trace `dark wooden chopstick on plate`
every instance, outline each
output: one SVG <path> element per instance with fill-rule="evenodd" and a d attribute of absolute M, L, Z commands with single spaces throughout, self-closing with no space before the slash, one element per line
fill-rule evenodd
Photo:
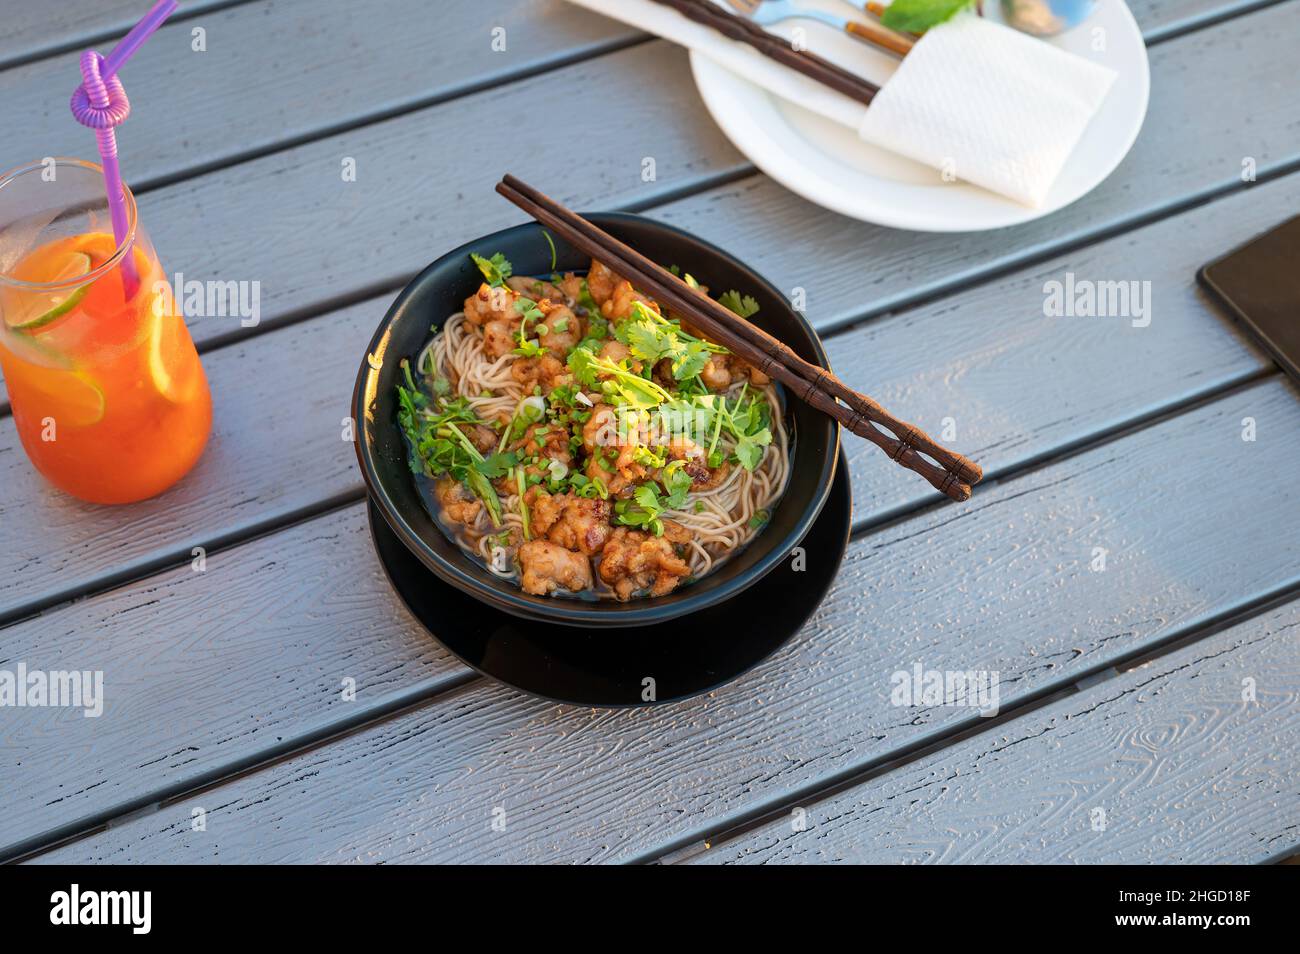
<path fill-rule="evenodd" d="M 864 104 L 869 104 L 879 90 L 878 86 L 810 52 L 794 50 L 786 39 L 770 33 L 749 20 L 724 10 L 712 3 L 701 0 L 653 0 L 677 11 L 692 20 L 714 29 L 731 39 L 750 45 L 764 55 Z"/>
<path fill-rule="evenodd" d="M 732 351 L 763 373 L 780 382 L 796 397 L 839 421 L 845 428 L 879 446 L 892 460 L 926 478 L 933 486 L 958 502 L 970 498 L 971 486 L 982 478 L 982 469 L 966 458 L 940 445 L 919 429 L 890 415 L 876 401 L 846 386 L 828 370 L 804 360 L 783 343 L 726 308 L 580 216 L 507 173 L 495 190 L 575 247 L 612 268 L 640 290 L 651 295 L 711 339 Z"/>

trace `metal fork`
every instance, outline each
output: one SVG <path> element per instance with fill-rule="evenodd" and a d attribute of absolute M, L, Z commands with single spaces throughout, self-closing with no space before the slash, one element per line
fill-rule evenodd
<path fill-rule="evenodd" d="M 726 0 L 727 4 L 738 13 L 749 18 L 761 26 L 769 26 L 790 19 L 808 19 L 818 21 L 901 56 L 910 51 L 915 42 L 914 38 L 876 23 L 851 20 L 820 10 L 801 7 L 791 0 Z"/>

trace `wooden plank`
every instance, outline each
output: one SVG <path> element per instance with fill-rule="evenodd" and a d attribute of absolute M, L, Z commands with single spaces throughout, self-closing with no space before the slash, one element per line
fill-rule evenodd
<path fill-rule="evenodd" d="M 83 1 L 36 4 L 11 4 L 4 14 L 4 32 L 0 36 L 0 69 L 70 49 L 98 45 L 108 47 L 138 21 L 149 6 L 136 0 L 81 0 Z M 179 13 L 174 15 L 171 22 L 231 5 L 232 0 L 187 0 Z"/>
<path fill-rule="evenodd" d="M 803 806 L 799 832 L 789 818 L 773 822 L 689 859 L 694 863 L 774 863 L 1191 864 L 1260 863 L 1300 844 L 1300 785 L 1292 757 L 1300 747 L 1300 601 L 1293 602 L 830 798 Z M 1255 701 L 1244 698 L 1253 685 Z"/>
<path fill-rule="evenodd" d="M 1143 34 L 1148 44 L 1159 42 L 1170 36 L 1200 28 L 1271 5 L 1279 0 L 1234 0 L 1228 3 L 1221 3 L 1214 0 L 1144 0 L 1128 5 L 1143 30 Z"/>
<path fill-rule="evenodd" d="M 1091 248 L 1068 259 L 1021 271 L 941 304 L 874 323 L 830 340 L 833 363 L 843 378 L 934 433 L 942 433 L 945 417 L 956 415 L 957 446 L 976 455 L 992 475 L 1005 472 L 1052 451 L 1259 373 L 1267 364 L 1195 290 L 1190 276 L 1201 262 L 1271 223 L 1276 210 L 1300 203 L 1298 174 Z M 84 505 L 48 490 L 25 460 L 10 420 L 0 421 L 0 479 L 9 490 L 0 503 L 9 546 L 0 552 L 0 620 L 115 579 L 132 578 L 159 566 L 186 560 L 191 546 L 239 537 L 321 505 L 362 494 L 351 445 L 340 441 L 340 423 L 362 348 L 387 307 L 389 295 L 208 353 L 205 359 L 216 401 L 216 435 L 198 469 L 172 491 L 129 512 Z M 1068 266 L 1084 278 L 1139 277 L 1152 281 L 1155 316 L 1148 328 L 1136 328 L 1122 319 L 1042 318 L 1042 282 Z M 849 438 L 857 522 L 879 520 L 932 496 L 929 486 L 893 465 L 858 438 Z M 1140 273 L 1126 271 L 1137 249 L 1147 250 Z M 295 413 L 267 414 L 266 408 L 281 408 L 291 394 Z M 940 321 L 945 333 L 937 338 L 926 330 Z"/>
<path fill-rule="evenodd" d="M 1275 476 L 1300 465 L 1300 446 L 1289 437 L 1300 424 L 1296 390 L 1275 377 L 1191 412 L 994 488 L 968 504 L 923 514 L 855 542 L 822 610 L 792 647 L 722 692 L 658 711 L 591 711 L 535 701 L 491 684 L 473 684 L 451 696 L 76 843 L 48 855 L 55 861 L 604 861 L 654 857 L 667 846 L 710 833 L 749 813 L 901 751 L 939 738 L 979 717 L 952 706 L 901 712 L 890 702 L 891 674 L 921 661 L 926 668 L 998 671 L 1002 707 L 1060 686 L 1300 582 L 1300 540 L 1276 533 L 1277 514 L 1294 512 L 1300 492 Z M 1213 480 L 1188 480 L 1185 461 L 1196 461 Z M 206 809 L 207 831 L 191 831 L 191 812 Z M 1243 418 L 1256 421 L 1258 441 L 1242 441 Z M 1095 573 L 1096 546 L 1108 550 L 1106 569 Z M 491 825 L 497 807 L 507 813 L 504 832 Z M 1176 500 L 1180 519 L 1167 517 Z"/>
<path fill-rule="evenodd" d="M 237 766 L 252 753 L 265 757 L 342 722 L 350 724 L 382 712 L 414 693 L 424 694 L 452 687 L 472 675 L 435 643 L 396 601 L 371 545 L 363 506 L 357 505 L 238 547 L 208 553 L 201 573 L 189 564 L 5 630 L 0 667 L 11 672 L 20 660 L 31 670 L 102 670 L 105 708 L 97 719 L 67 708 L 7 709 L 0 736 L 0 785 L 6 793 L 6 810 L 0 814 L 0 857 L 27 838 L 114 806 L 121 807 L 175 783 L 190 786 Z M 354 679 L 355 699 L 344 699 L 344 680 Z"/>
<path fill-rule="evenodd" d="M 231 339 L 399 285 L 433 258 L 460 243 L 522 219 L 490 189 L 507 168 L 580 208 L 645 207 L 749 168 L 711 124 L 679 121 L 700 111 L 680 51 L 651 42 L 531 80 L 332 137 L 149 193 L 141 201 L 142 214 L 167 265 L 191 278 L 261 282 L 261 324 L 250 330 L 229 316 L 191 320 L 199 342 Z M 740 254 L 784 289 L 808 288 L 810 316 L 820 328 L 837 328 L 852 319 L 976 281 L 1064 246 L 1113 232 L 1190 197 L 1229 187 L 1247 151 L 1263 173 L 1300 158 L 1287 129 L 1300 121 L 1300 106 L 1287 93 L 1285 40 L 1300 6 L 1294 1 L 1161 45 L 1153 53 L 1155 99 L 1137 148 L 1110 180 L 1089 198 L 1037 223 L 991 235 L 922 235 L 874 228 L 814 208 L 758 178 L 663 213 Z M 575 179 L 568 156 L 549 149 L 503 155 L 497 139 L 482 135 L 484 114 L 544 114 L 557 101 L 590 104 L 583 116 L 603 134 L 584 146 L 584 176 Z M 1258 55 L 1234 57 L 1231 69 L 1207 70 L 1205 64 L 1245 45 Z M 346 156 L 358 160 L 358 181 L 342 183 L 340 162 Z M 642 158 L 655 157 L 657 181 L 641 182 Z M 655 97 L 643 96 L 646 75 L 657 76 Z M 456 149 L 429 149 L 429 143 L 456 143 Z M 250 220 L 269 224 L 251 233 Z"/>
<path fill-rule="evenodd" d="M 615 21 L 593 16 L 562 0 L 494 0 L 433 6 L 419 0 L 386 0 L 384 4 L 332 3 L 324 16 L 321 3 L 308 0 L 246 3 L 163 26 L 121 72 L 134 111 L 118 137 L 123 173 L 136 190 L 347 127 L 626 45 L 639 35 Z M 68 99 L 79 80 L 76 49 L 5 72 L 6 103 L 21 104 L 24 121 L 6 128 L 6 152 L 16 162 L 51 155 L 94 156 L 93 136 L 69 118 Z M 205 49 L 195 50 L 194 28 L 203 28 Z M 137 19 L 142 4 L 130 4 Z M 504 28 L 504 41 L 492 31 Z"/>
<path fill-rule="evenodd" d="M 230 0 L 193 0 L 182 7 L 183 20 L 161 28 L 122 74 L 137 110 L 119 141 L 124 171 L 136 186 L 173 178 L 265 148 L 427 101 L 457 95 L 478 86 L 616 48 L 639 36 L 619 22 L 593 15 L 562 0 L 484 0 L 440 6 L 436 12 L 418 0 L 388 0 L 383 5 L 334 4 L 323 19 L 320 4 L 302 0 L 230 4 Z M 106 0 L 102 2 L 31 5 L 6 12 L 5 33 L 0 39 L 0 64 L 43 50 L 65 51 L 5 74 L 6 103 L 23 103 L 23 121 L 7 128 L 7 152 L 17 161 L 48 155 L 85 155 L 94 152 L 86 133 L 67 120 L 66 99 L 77 82 L 77 45 L 97 41 L 107 49 L 114 33 L 123 32 L 141 15 L 139 0 Z M 1239 0 L 1141 0 L 1130 5 L 1149 38 L 1209 16 L 1231 15 L 1248 5 Z M 192 50 L 192 30 L 199 25 L 207 32 L 207 51 Z M 493 49 L 495 27 L 504 27 L 505 50 Z"/>

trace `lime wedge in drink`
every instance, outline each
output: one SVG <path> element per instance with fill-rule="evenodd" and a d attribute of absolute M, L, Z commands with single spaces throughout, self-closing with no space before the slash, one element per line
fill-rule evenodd
<path fill-rule="evenodd" d="M 106 405 L 103 391 L 85 372 L 67 372 L 60 396 L 64 413 L 70 426 L 87 427 L 98 423 L 104 417 Z"/>
<path fill-rule="evenodd" d="M 89 284 L 83 284 L 71 290 L 26 295 L 12 304 L 6 302 L 3 308 L 5 322 L 9 328 L 20 331 L 31 332 L 52 322 L 75 308 L 89 289 Z M 82 252 L 71 251 L 59 256 L 50 274 L 42 278 L 42 282 L 64 282 L 87 275 L 91 271 L 92 262 L 90 256 Z"/>
<path fill-rule="evenodd" d="M 23 402 L 39 418 L 50 418 L 61 427 L 88 427 L 99 423 L 105 416 L 106 404 L 104 391 L 87 372 L 78 369 L 45 367 L 18 361 L 12 367 L 13 373 L 7 381 L 11 395 L 21 394 Z"/>

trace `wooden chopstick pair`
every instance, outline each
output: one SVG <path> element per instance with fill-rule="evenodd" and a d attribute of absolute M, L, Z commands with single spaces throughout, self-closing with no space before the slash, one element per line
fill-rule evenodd
<path fill-rule="evenodd" d="M 807 50 L 795 50 L 785 38 L 769 32 L 749 18 L 726 11 L 710 0 L 652 0 L 678 12 L 694 21 L 710 27 L 725 36 L 756 48 L 762 54 L 864 104 L 869 104 L 879 90 L 878 86 Z M 915 40 L 914 36 L 891 30 L 882 25 L 849 20 L 846 24 L 846 31 L 887 51 L 902 56 L 907 54 Z M 885 8 L 869 3 L 867 9 L 878 14 Z"/>
<path fill-rule="evenodd" d="M 610 267 L 642 291 L 651 295 L 718 344 L 723 345 L 763 373 L 785 385 L 799 399 L 836 419 L 847 429 L 879 446 L 892 460 L 926 478 L 933 486 L 959 502 L 970 498 L 971 486 L 982 478 L 982 470 L 976 464 L 937 443 L 919 429 L 890 415 L 876 401 L 848 387 L 828 370 L 804 360 L 783 343 L 734 313 L 580 216 L 507 173 L 495 190 L 574 246 Z"/>

